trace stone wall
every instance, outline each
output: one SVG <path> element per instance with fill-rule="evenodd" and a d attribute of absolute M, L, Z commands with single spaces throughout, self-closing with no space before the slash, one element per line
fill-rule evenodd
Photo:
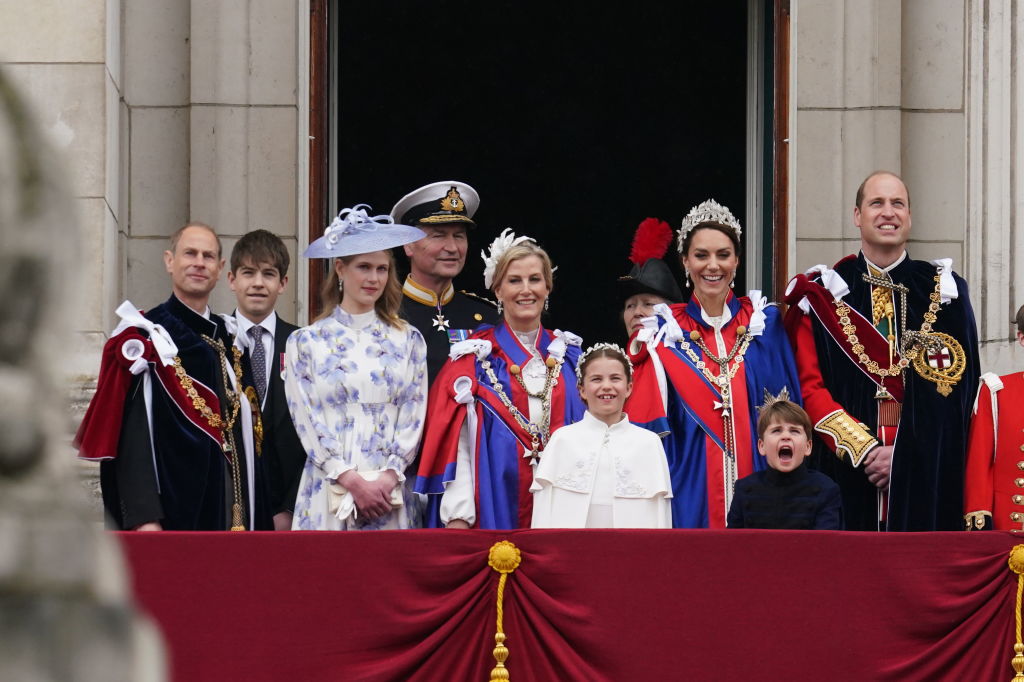
<path fill-rule="evenodd" d="M 798 0 L 792 3 L 794 76 L 791 90 L 795 101 L 791 179 L 795 198 L 791 232 L 795 237 L 795 272 L 819 263 L 829 264 L 858 249 L 859 235 L 852 221 L 854 194 L 859 182 L 874 169 L 885 168 L 902 174 L 912 193 L 913 227 L 910 250 L 915 259 L 954 258 L 954 267 L 968 280 L 982 341 L 982 370 L 1004 373 L 1021 366 L 1024 352 L 1012 342 L 1011 316 L 1024 301 L 1024 271 L 1017 267 L 1015 253 L 1024 253 L 1024 235 L 1016 236 L 1017 210 L 1022 197 L 1018 130 L 1024 103 L 1019 75 L 1012 69 L 1023 47 L 1011 40 L 1022 16 L 1013 0 Z"/>
<path fill-rule="evenodd" d="M 225 257 L 239 236 L 252 229 L 265 228 L 281 235 L 294 257 L 306 174 L 300 171 L 300 92 L 303 88 L 300 65 L 306 65 L 303 13 L 309 14 L 307 0 L 83 0 L 71 3 L 47 0 L 8 7 L 0 19 L 0 59 L 33 104 L 41 125 L 65 156 L 85 237 L 81 254 L 87 287 L 76 310 L 74 352 L 68 371 L 75 380 L 87 382 L 96 372 L 99 350 L 115 322 L 114 309 L 126 297 L 144 309 L 165 300 L 170 287 L 161 260 L 169 235 L 189 218 L 211 223 L 224 238 Z M 301 313 L 294 267 L 291 287 L 278 304 L 283 317 L 294 321 Z M 235 302 L 224 278 L 210 301 L 214 311 L 230 311 Z"/>

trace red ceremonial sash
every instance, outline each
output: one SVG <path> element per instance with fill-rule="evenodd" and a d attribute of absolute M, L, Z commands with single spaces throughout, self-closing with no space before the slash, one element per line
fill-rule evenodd
<path fill-rule="evenodd" d="M 134 328 L 129 328 L 107 341 L 104 348 L 96 391 L 74 439 L 74 446 L 78 448 L 80 458 L 94 461 L 114 459 L 117 455 L 125 402 L 133 376 L 131 368 L 139 358 L 147 362 L 166 394 L 186 418 L 220 445 L 222 436 L 219 429 L 211 426 L 178 380 L 174 367 L 162 364 L 151 341 Z M 215 392 L 197 380 L 191 379 L 196 393 L 214 413 L 220 414 L 219 400 Z"/>
<path fill-rule="evenodd" d="M 876 384 L 881 384 L 897 402 L 903 402 L 904 390 L 902 376 L 881 376 L 871 373 L 860 361 L 845 333 L 837 315 L 834 296 L 821 284 L 811 280 L 804 274 L 798 274 L 793 280 L 785 302 L 794 306 L 802 299 L 806 298 L 812 311 L 823 327 L 843 352 L 858 369 Z M 843 303 L 849 310 L 850 323 L 855 327 L 855 334 L 859 342 L 864 348 L 864 353 L 878 364 L 880 368 L 888 366 L 890 349 L 888 341 L 875 327 L 873 323 L 847 303 Z M 897 351 L 893 362 L 899 362 L 900 357 Z"/>

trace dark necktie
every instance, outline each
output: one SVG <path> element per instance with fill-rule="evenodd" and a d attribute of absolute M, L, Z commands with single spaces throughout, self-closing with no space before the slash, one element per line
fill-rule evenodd
<path fill-rule="evenodd" d="M 261 406 L 263 404 L 267 386 L 266 375 L 266 358 L 265 349 L 262 340 L 264 329 L 259 325 L 254 325 L 247 331 L 253 342 L 251 356 L 255 385 Z"/>

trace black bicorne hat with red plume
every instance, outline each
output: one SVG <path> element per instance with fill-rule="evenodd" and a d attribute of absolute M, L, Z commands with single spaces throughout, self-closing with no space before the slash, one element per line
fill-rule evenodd
<path fill-rule="evenodd" d="M 674 276 L 663 258 L 673 238 L 672 228 L 666 222 L 653 218 L 646 218 L 638 227 L 635 234 L 629 258 L 633 265 L 631 271 L 618 279 L 621 296 L 624 300 L 636 294 L 645 293 L 656 294 L 671 303 L 680 303 L 683 297 Z"/>

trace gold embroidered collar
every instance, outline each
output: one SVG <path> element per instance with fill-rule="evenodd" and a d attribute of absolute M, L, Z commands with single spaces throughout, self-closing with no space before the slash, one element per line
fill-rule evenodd
<path fill-rule="evenodd" d="M 406 279 L 403 286 L 403 294 L 415 301 L 424 305 L 435 307 L 439 305 L 446 305 L 451 301 L 454 296 L 455 291 L 451 282 L 443 292 L 439 300 L 437 295 L 432 291 L 415 282 L 409 274 Z"/>

